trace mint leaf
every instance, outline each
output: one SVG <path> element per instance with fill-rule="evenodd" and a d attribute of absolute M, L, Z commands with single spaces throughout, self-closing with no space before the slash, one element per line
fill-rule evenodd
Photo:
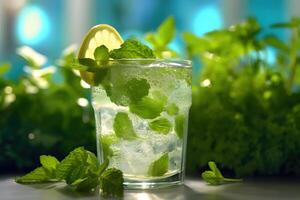
<path fill-rule="evenodd" d="M 15 180 L 17 183 L 24 184 L 42 183 L 46 182 L 50 182 L 57 181 L 50 176 L 49 176 L 45 169 L 42 167 L 38 167 L 38 168 L 21 177 L 16 178 Z"/>
<path fill-rule="evenodd" d="M 76 166 L 78 166 L 79 163 L 85 163 L 88 156 L 84 148 L 82 147 L 78 147 L 80 148 L 77 148 L 71 152 L 69 154 L 66 158 L 62 160 L 60 164 L 57 166 L 57 170 L 56 175 L 57 173 L 57 178 L 62 180 L 67 178 L 67 177 Z"/>
<path fill-rule="evenodd" d="M 116 136 L 123 139 L 128 140 L 133 140 L 137 138 L 137 136 L 133 128 L 132 122 L 131 122 L 130 118 L 129 118 L 127 113 L 122 112 L 118 112 L 115 117 L 113 126 Z"/>
<path fill-rule="evenodd" d="M 162 111 L 163 111 L 164 107 L 164 101 L 163 99 L 159 99 L 153 98 L 147 96 L 145 97 L 144 97 L 139 101 L 138 102 L 129 104 L 129 106 L 130 112 L 134 113 L 141 117 L 145 119 L 153 119 L 159 116 Z"/>
<path fill-rule="evenodd" d="M 215 163 L 216 162 L 210 161 L 209 160 L 208 164 L 211 171 L 204 171 L 201 176 L 202 176 L 203 180 L 207 182 L 209 184 L 213 185 L 217 185 L 222 184 L 222 183 L 227 181 L 228 182 L 238 182 L 242 181 L 242 179 L 238 179 L 224 178 L 222 174 Z"/>
<path fill-rule="evenodd" d="M 51 176 L 55 177 L 55 171 L 59 163 L 59 162 L 55 157 L 51 156 L 42 155 L 41 157 L 40 155 L 40 162 L 42 166 L 47 172 L 47 173 L 51 174 Z"/>
<path fill-rule="evenodd" d="M 69 65 L 71 66 L 67 65 L 65 66 L 68 67 L 69 67 L 73 69 L 82 71 L 86 71 L 90 68 L 87 66 L 79 63 L 78 59 L 73 59 L 72 63 Z"/>
<path fill-rule="evenodd" d="M 108 48 L 104 45 L 100 45 L 102 46 L 97 47 L 94 52 L 94 54 L 95 60 L 100 61 L 103 63 L 103 62 L 107 62 L 109 59 L 109 52 Z"/>
<path fill-rule="evenodd" d="M 79 64 L 83 65 L 88 67 L 87 71 L 89 71 L 93 72 L 95 68 L 98 68 L 98 66 L 95 60 L 94 60 L 90 58 L 79 58 L 78 60 Z"/>
<path fill-rule="evenodd" d="M 147 46 L 143 44 L 138 41 L 131 39 L 127 39 L 121 46 L 121 48 L 113 50 L 110 53 L 110 57 L 114 59 L 121 59 L 128 58 L 126 59 L 133 58 L 155 58 L 152 49 Z"/>
<path fill-rule="evenodd" d="M 164 153 L 160 158 L 156 160 L 152 163 L 150 165 L 148 170 L 148 174 L 151 176 L 161 176 L 165 174 L 168 170 L 169 164 L 169 158 L 168 153 Z"/>
<path fill-rule="evenodd" d="M 177 115 L 175 118 L 175 129 L 177 136 L 181 139 L 183 138 L 185 127 L 185 116 L 183 115 Z"/>
<path fill-rule="evenodd" d="M 101 135 L 101 138 L 100 136 L 99 141 L 101 145 L 103 156 L 104 159 L 108 159 L 110 157 L 114 155 L 113 151 L 110 147 L 111 145 L 116 143 L 118 142 L 118 138 L 114 135 L 110 134 L 111 135 Z"/>
<path fill-rule="evenodd" d="M 171 103 L 173 104 L 169 104 L 165 109 L 165 110 L 169 115 L 174 116 L 172 115 L 177 115 L 179 111 L 179 109 L 175 103 Z"/>
<path fill-rule="evenodd" d="M 218 185 L 222 183 L 223 179 L 221 177 L 217 177 L 215 173 L 211 171 L 204 171 L 202 174 L 202 178 L 208 183 L 212 185 Z"/>
<path fill-rule="evenodd" d="M 159 27 L 157 31 L 157 40 L 158 40 L 160 45 L 163 46 L 167 45 L 172 40 L 175 35 L 176 30 L 175 29 L 175 22 L 174 17 L 170 16 L 159 26 Z"/>
<path fill-rule="evenodd" d="M 210 161 L 208 163 L 210 169 L 215 173 L 217 177 L 221 177 L 224 178 L 220 171 L 217 167 L 215 163 L 216 162 Z"/>
<path fill-rule="evenodd" d="M 171 123 L 165 118 L 163 117 L 159 117 L 159 118 L 152 120 L 149 124 L 149 126 L 150 128 L 158 133 L 163 134 L 168 134 L 170 131 L 172 127 Z"/>
<path fill-rule="evenodd" d="M 150 88 L 150 85 L 147 80 L 142 78 L 140 79 L 136 78 L 134 78 L 130 80 L 126 83 L 127 93 L 127 94 L 131 100 L 132 101 L 139 101 L 142 97 L 147 96 Z"/>
<path fill-rule="evenodd" d="M 111 168 L 104 171 L 100 178 L 100 184 L 101 194 L 108 197 L 111 196 L 115 196 L 122 197 L 123 195 L 123 181 L 124 181 L 123 177 L 123 173 L 119 170 L 114 168 Z"/>

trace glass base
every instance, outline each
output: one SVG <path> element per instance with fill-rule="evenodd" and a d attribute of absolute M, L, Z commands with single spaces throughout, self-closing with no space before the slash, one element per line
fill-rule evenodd
<path fill-rule="evenodd" d="M 124 177 L 124 182 L 123 184 L 125 189 L 154 189 L 170 187 L 175 186 L 182 185 L 184 181 L 183 174 L 182 172 L 181 172 L 168 177 L 167 177 L 145 180 L 147 179 L 142 180 L 132 179 L 133 178 L 127 179 L 129 178 Z"/>

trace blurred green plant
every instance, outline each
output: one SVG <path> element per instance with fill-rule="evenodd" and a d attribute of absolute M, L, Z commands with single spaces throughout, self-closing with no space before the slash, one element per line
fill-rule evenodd
<path fill-rule="evenodd" d="M 286 28 L 292 32 L 290 42 L 285 42 L 273 35 L 264 35 L 258 22 L 252 18 L 228 28 L 211 32 L 202 37 L 186 32 L 182 34 L 187 54 L 190 58 L 201 62 L 201 72 L 194 82 L 193 91 L 193 102 L 190 114 L 188 147 L 187 152 L 187 169 L 189 173 L 198 173 L 205 168 L 208 161 L 213 160 L 219 163 L 224 173 L 232 173 L 238 176 L 252 175 L 295 174 L 300 174 L 300 102 L 300 82 L 299 59 L 300 42 L 299 38 L 300 30 L 300 19 L 294 17 L 290 22 L 273 25 L 272 28 Z M 65 50 L 55 67 L 44 67 L 47 58 L 26 46 L 17 51 L 26 60 L 25 75 L 16 81 L 7 80 L 3 75 L 9 70 L 9 64 L 0 65 L 0 153 L 0 166 L 1 172 L 8 170 L 27 169 L 37 165 L 39 154 L 52 154 L 60 159 L 66 154 L 78 146 L 85 146 L 88 150 L 95 151 L 95 135 L 93 113 L 91 107 L 88 103 L 89 90 L 87 85 L 82 82 L 76 72 L 69 69 L 75 57 L 75 48 Z M 146 34 L 145 38 L 153 48 L 155 55 L 161 58 L 167 58 L 178 56 L 169 46 L 176 34 L 174 19 L 170 17 L 154 32 Z M 276 60 L 273 64 L 267 62 L 270 47 L 276 52 Z M 57 81 L 57 75 L 61 76 L 62 81 Z"/>
<path fill-rule="evenodd" d="M 299 150 L 300 144 L 300 98 L 299 83 L 296 76 L 299 66 L 299 26 L 297 18 L 286 24 L 278 24 L 273 27 L 287 27 L 292 29 L 293 35 L 289 43 L 285 43 L 274 36 L 257 37 L 261 33 L 261 29 L 257 21 L 251 18 L 244 22 L 222 30 L 213 31 L 200 38 L 190 33 L 184 33 L 183 36 L 189 55 L 201 60 L 202 68 L 199 79 L 193 89 L 193 103 L 191 108 L 187 157 L 187 171 L 194 172 L 198 170 L 211 160 L 221 163 L 224 168 L 238 175 L 300 174 Z M 269 47 L 276 47 L 277 61 L 273 64 L 268 64 L 266 52 Z"/>
<path fill-rule="evenodd" d="M 8 64 L 0 65 L 0 71 L 1 75 L 0 82 L 0 154 L 0 168 L 2 172 L 9 171 L 27 170 L 37 165 L 39 155 L 50 153 L 60 158 L 68 153 L 76 147 L 80 145 L 84 146 L 88 149 L 94 151 L 95 147 L 94 121 L 91 107 L 87 105 L 89 92 L 81 86 L 79 76 L 64 67 L 72 62 L 75 55 L 75 48 L 66 49 L 57 63 L 58 67 L 50 66 L 44 67 L 47 58 L 28 47 L 20 47 L 17 52 L 25 61 L 26 66 L 24 67 L 25 75 L 21 76 L 17 81 L 10 81 L 3 77 L 4 73 L 8 71 Z M 60 72 L 62 81 L 54 81 L 54 75 L 56 71 Z"/>

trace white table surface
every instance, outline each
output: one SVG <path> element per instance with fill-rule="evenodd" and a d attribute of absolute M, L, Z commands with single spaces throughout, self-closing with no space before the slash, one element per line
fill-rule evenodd
<path fill-rule="evenodd" d="M 219 186 L 208 186 L 203 182 L 199 179 L 187 179 L 185 185 L 171 188 L 151 190 L 126 190 L 124 194 L 124 199 L 133 200 L 199 200 L 277 200 L 300 200 L 300 180 L 284 179 L 281 178 L 260 180 L 255 179 L 253 180 L 246 180 L 241 183 L 227 184 Z M 99 197 L 98 193 L 87 195 L 78 194 L 72 191 L 62 183 L 56 184 L 22 185 L 17 184 L 13 181 L 13 177 L 2 177 L 0 180 L 0 200 L 72 200 L 76 199 L 81 200 L 97 200 L 106 199 Z"/>

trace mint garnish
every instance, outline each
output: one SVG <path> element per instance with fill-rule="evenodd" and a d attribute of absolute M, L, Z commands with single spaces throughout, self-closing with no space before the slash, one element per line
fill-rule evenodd
<path fill-rule="evenodd" d="M 78 191 L 86 192 L 90 191 L 94 189 L 99 185 L 105 195 L 119 196 L 123 195 L 122 189 L 123 177 L 122 172 L 116 169 L 106 169 L 108 166 L 108 160 L 104 160 L 106 161 L 100 165 L 96 157 L 93 153 L 86 150 L 82 147 L 79 147 L 74 150 L 64 159 L 60 163 L 55 157 L 49 156 L 41 156 L 40 161 L 42 166 L 37 168 L 31 172 L 21 177 L 15 179 L 16 182 L 22 184 L 44 183 L 51 182 L 57 182 L 64 181 L 73 188 Z M 118 191 L 112 190 L 105 187 L 101 188 L 103 184 L 101 184 L 102 177 L 103 173 L 105 176 L 105 182 L 109 181 L 114 183 L 115 187 L 119 187 Z M 110 176 L 107 175 L 113 173 L 110 171 L 113 171 L 114 176 L 112 180 L 109 180 Z"/>
<path fill-rule="evenodd" d="M 121 48 L 113 50 L 110 53 L 110 57 L 114 59 L 122 59 L 141 58 L 155 58 L 152 49 L 147 46 L 136 40 L 131 39 L 127 39 L 121 46 Z"/>
<path fill-rule="evenodd" d="M 122 112 L 118 112 L 115 117 L 113 126 L 116 136 L 123 139 L 128 140 L 133 140 L 137 138 L 137 136 L 133 128 L 132 122 L 131 122 L 130 118 L 129 118 L 127 113 Z"/>
<path fill-rule="evenodd" d="M 95 60 L 101 63 L 106 63 L 109 59 L 109 52 L 108 48 L 104 45 L 100 45 L 102 46 L 97 47 L 94 52 L 94 54 Z"/>
<path fill-rule="evenodd" d="M 168 134 L 170 131 L 172 127 L 172 124 L 167 119 L 163 117 L 158 117 L 160 118 L 155 119 L 150 122 L 149 121 L 149 126 L 150 128 L 158 133 L 163 134 Z"/>
<path fill-rule="evenodd" d="M 177 135 L 181 140 L 183 137 L 185 126 L 185 116 L 183 115 L 177 115 L 175 118 L 175 130 Z"/>
<path fill-rule="evenodd" d="M 169 164 L 169 158 L 168 153 L 164 153 L 160 158 L 156 160 L 152 163 L 150 165 L 148 170 L 148 174 L 151 176 L 161 176 L 165 174 L 168 170 Z"/>
<path fill-rule="evenodd" d="M 238 179 L 224 178 L 222 174 L 216 165 L 215 162 L 211 161 L 209 163 L 208 161 L 209 169 L 210 167 L 211 171 L 206 171 L 202 173 L 202 176 L 203 180 L 212 185 L 218 185 L 223 183 L 224 182 L 238 182 L 242 181 L 242 179 Z"/>
<path fill-rule="evenodd" d="M 172 115 L 177 115 L 179 111 L 179 109 L 175 103 L 170 103 L 172 104 L 167 105 L 165 109 L 165 110 L 169 115 L 174 116 Z"/>

